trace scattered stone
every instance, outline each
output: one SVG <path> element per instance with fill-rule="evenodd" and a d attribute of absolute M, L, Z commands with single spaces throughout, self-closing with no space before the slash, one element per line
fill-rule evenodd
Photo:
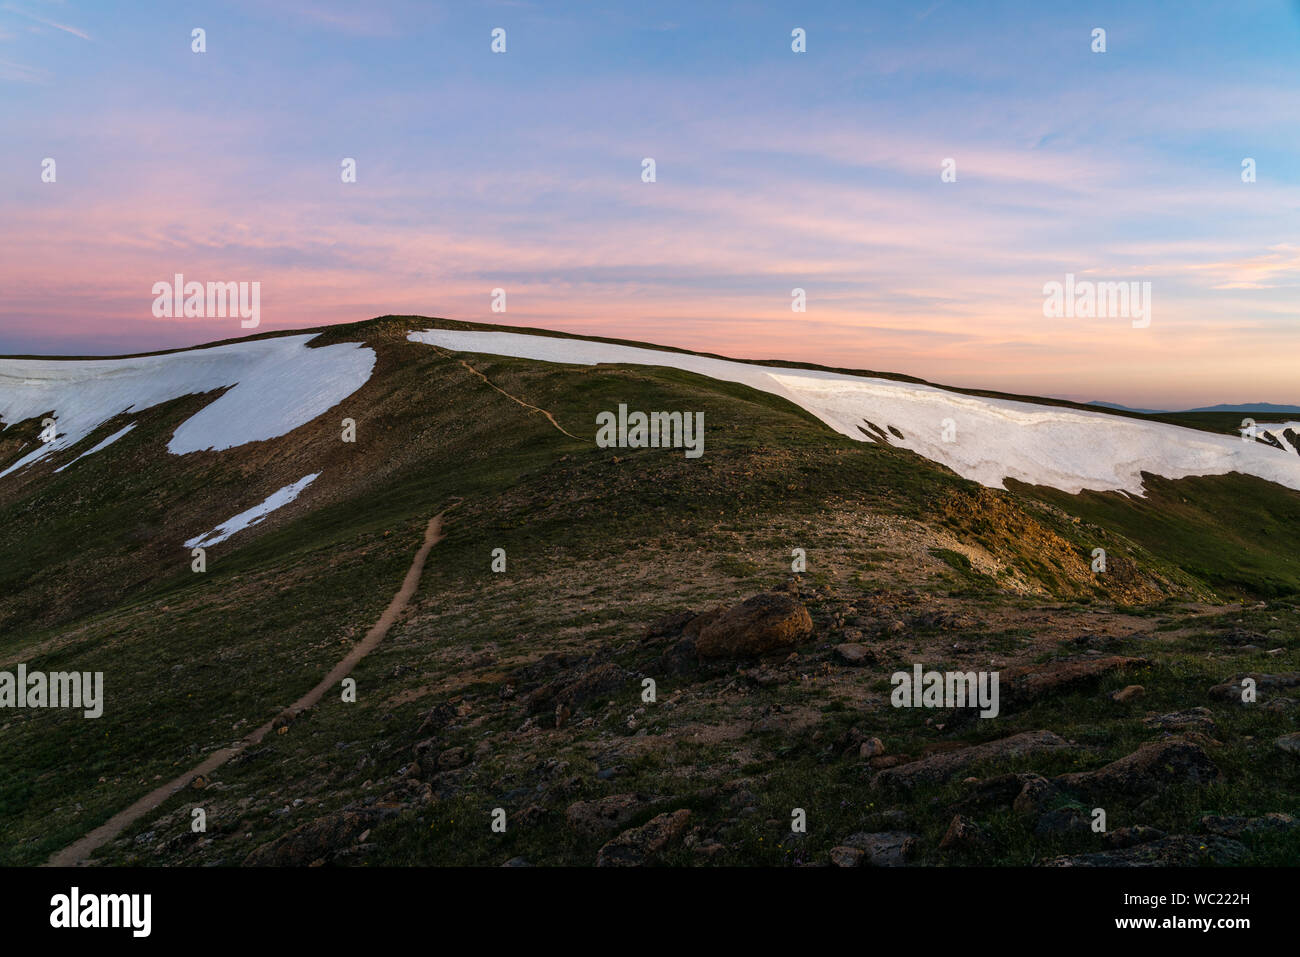
<path fill-rule="evenodd" d="M 972 851 L 984 849 L 988 844 L 988 840 L 983 830 L 977 823 L 962 815 L 958 814 L 954 816 L 946 832 L 939 845 L 939 850 L 956 851 Z"/>
<path fill-rule="evenodd" d="M 861 743 L 859 750 L 859 757 L 863 759 L 871 759 L 879 756 L 883 756 L 885 751 L 885 746 L 879 737 L 872 737 Z"/>
<path fill-rule="evenodd" d="M 836 654 L 843 663 L 852 666 L 859 666 L 871 663 L 876 660 L 876 656 L 868 646 L 858 643 L 850 642 L 837 645 L 834 650 Z"/>
<path fill-rule="evenodd" d="M 703 658 L 724 658 L 761 655 L 786 648 L 808 638 L 813 629 L 812 619 L 804 605 L 786 593 L 761 593 L 722 613 L 700 629 L 696 644 L 697 653 Z"/>
<path fill-rule="evenodd" d="M 1143 686 L 1139 685 L 1129 685 L 1111 693 L 1110 699 L 1118 703 L 1127 703 L 1144 696 L 1145 690 Z"/>
<path fill-rule="evenodd" d="M 501 867 L 529 867 L 531 866 L 525 858 L 518 856 L 507 860 Z"/>
<path fill-rule="evenodd" d="M 623 832 L 600 848 L 596 861 L 596 866 L 642 866 L 654 860 L 675 841 L 683 836 L 690 824 L 691 812 L 688 808 L 658 815 L 643 825 Z"/>
<path fill-rule="evenodd" d="M 865 855 L 864 851 L 857 848 L 842 845 L 831 848 L 830 855 L 831 863 L 837 867 L 859 867 Z"/>
<path fill-rule="evenodd" d="M 1105 833 L 1103 839 L 1112 849 L 1122 849 L 1161 839 L 1166 837 L 1166 833 L 1157 829 L 1143 825 L 1125 826 Z"/>

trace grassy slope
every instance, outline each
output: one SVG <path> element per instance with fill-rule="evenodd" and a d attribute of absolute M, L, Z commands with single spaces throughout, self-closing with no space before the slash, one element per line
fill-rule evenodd
<path fill-rule="evenodd" d="M 595 412 L 626 400 L 639 408 L 705 409 L 708 453 L 693 463 L 676 452 L 645 450 L 614 455 L 561 435 L 429 348 L 403 342 L 407 322 L 390 320 L 327 330 L 324 341 L 351 341 L 362 331 L 384 356 L 375 383 L 354 403 L 363 438 L 350 477 L 313 509 L 298 509 L 232 541 L 201 579 L 175 561 L 175 512 L 196 496 L 207 503 L 185 528 L 206 528 L 260 498 L 247 485 L 247 450 L 180 459 L 156 453 L 195 399 L 169 404 L 117 445 L 3 503 L 8 538 L 0 542 L 1 613 L 9 623 L 0 654 L 35 668 L 105 670 L 111 707 L 94 723 L 52 711 L 5 715 L 0 772 L 1 863 L 34 863 L 165 778 L 269 717 L 312 684 L 371 622 L 395 590 L 428 515 L 461 498 L 421 588 L 427 607 L 358 670 L 361 687 L 386 689 L 347 708 L 326 698 L 306 728 L 267 743 L 262 757 L 223 772 L 223 782 L 258 808 L 255 824 L 229 811 L 221 830 L 247 849 L 299 820 L 270 814 L 287 781 L 328 780 L 335 805 L 401 762 L 429 697 L 396 699 L 448 678 L 457 655 L 524 659 L 556 645 L 613 646 L 633 666 L 641 664 L 631 639 L 645 622 L 679 604 L 734 599 L 780 579 L 792 546 L 808 543 L 815 579 L 858 594 L 908 583 L 938 593 L 959 593 L 968 607 L 1018 605 L 991 577 L 933 560 L 920 573 L 886 536 L 845 531 L 844 515 L 935 524 L 963 540 L 980 539 L 1047 589 L 1067 581 L 1066 556 L 1026 552 L 1023 537 L 988 519 L 984 492 L 911 454 L 833 436 L 807 414 L 775 397 L 681 373 L 643 368 L 574 369 L 486 357 L 471 360 L 499 386 L 549 409 L 575 435 L 592 432 Z M 1150 525 L 1141 505 L 1063 496 L 1050 511 L 1014 495 L 997 497 L 1085 556 L 1098 531 L 1137 554 L 1158 553 L 1165 584 L 1188 570 L 1212 586 L 1250 587 L 1202 564 L 1203 547 L 1250 537 L 1230 521 L 1186 538 L 1233 493 L 1241 497 L 1231 518 L 1249 529 L 1275 488 L 1233 490 L 1195 497 L 1160 536 L 1142 534 Z M 777 741 L 747 763 L 768 776 L 764 800 L 781 804 L 799 781 L 824 781 L 827 795 L 856 788 L 852 768 L 825 767 L 815 748 Z M 394 824 L 384 860 L 494 860 L 503 847 L 485 844 L 476 822 L 452 843 Z M 633 763 L 655 792 L 683 766 L 730 766 L 728 757 L 679 742 L 673 752 Z M 332 424 L 266 444 L 266 462 L 304 453 L 337 455 Z M 537 828 L 522 846 L 545 859 L 582 861 L 591 849 L 552 828 Z M 1267 550 L 1266 590 L 1293 588 L 1298 577 L 1285 552 Z M 819 695 L 797 687 L 788 705 L 826 709 L 830 723 L 852 716 Z M 494 794 L 450 800 L 428 830 L 438 831 Z M 471 683 L 457 693 L 500 690 L 499 668 L 464 666 Z M 485 788 L 519 772 L 514 756 L 482 767 Z M 486 573 L 488 552 L 507 547 L 512 573 L 504 579 Z M 738 838 L 738 859 L 767 859 L 755 838 Z M 506 734 L 518 719 L 506 708 L 484 722 Z M 716 707 L 718 720 L 732 712 L 719 681 Z M 62 594 L 76 594 L 80 603 L 39 610 Z M 1260 806 L 1294 781 L 1275 777 Z M 587 748 L 573 745 L 575 768 L 592 760 Z M 63 578 L 97 586 L 60 592 Z M 1212 677 L 1203 670 L 1177 679 L 1191 684 Z M 919 729 L 901 727 L 897 742 L 914 739 Z M 915 716 L 886 712 L 880 720 L 905 722 Z M 79 560 L 95 570 L 88 576 L 69 570 Z M 983 634 L 993 648 L 1017 640 Z"/>

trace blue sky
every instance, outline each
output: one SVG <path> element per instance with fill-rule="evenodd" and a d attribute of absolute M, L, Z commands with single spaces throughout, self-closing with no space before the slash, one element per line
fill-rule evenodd
<path fill-rule="evenodd" d="M 261 282 L 263 329 L 290 328 L 409 312 L 641 339 L 744 357 L 772 357 L 909 373 L 947 383 L 1158 407 L 1262 400 L 1300 404 L 1293 364 L 1300 285 L 1300 8 L 1294 3 L 543 4 L 539 3 L 95 3 L 0 0 L 0 353 L 116 353 L 189 344 L 242 334 L 231 319 L 155 319 L 151 285 L 178 272 L 193 280 Z M 1139 330 L 1122 318 L 1047 319 L 1042 286 L 1069 273 L 1084 279 L 1151 282 L 1152 324 Z M 491 289 L 507 289 L 508 313 L 490 312 Z M 357 159 L 357 183 L 340 182 L 342 158 Z M 792 28 L 807 30 L 807 53 L 790 51 Z M 490 52 L 492 28 L 507 30 L 507 52 Z M 790 311 L 792 288 L 807 290 L 807 312 Z M 191 52 L 192 28 L 206 29 L 207 52 Z M 641 182 L 642 158 L 656 159 L 656 182 Z M 57 182 L 40 181 L 45 157 L 57 160 Z M 1106 29 L 1106 53 L 1091 52 L 1093 28 Z M 1241 182 L 1243 158 L 1256 160 L 1257 182 Z M 957 182 L 940 181 L 943 159 L 955 159 Z"/>

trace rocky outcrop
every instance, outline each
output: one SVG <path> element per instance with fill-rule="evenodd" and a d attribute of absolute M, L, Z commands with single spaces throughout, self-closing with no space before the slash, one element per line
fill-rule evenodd
<path fill-rule="evenodd" d="M 599 849 L 595 866 L 642 866 L 654 862 L 662 853 L 683 836 L 690 822 L 692 812 L 688 809 L 682 809 L 675 812 L 660 814 L 643 825 L 623 832 Z"/>
<path fill-rule="evenodd" d="M 1073 745 L 1052 732 L 1040 730 L 1031 732 L 1025 732 L 985 743 L 938 754 L 881 771 L 874 778 L 874 785 L 883 789 L 908 789 L 922 783 L 941 783 L 981 761 L 1010 757 L 1023 757 L 1071 749 Z"/>
<path fill-rule="evenodd" d="M 1094 800 L 1116 797 L 1143 798 L 1151 796 L 1172 785 L 1185 784 L 1205 784 L 1217 779 L 1221 773 L 1201 747 L 1180 738 L 1146 744 L 1134 752 L 1093 771 L 1068 773 L 1053 779 L 1057 785 Z"/>
<path fill-rule="evenodd" d="M 1236 863 L 1243 859 L 1247 852 L 1246 847 L 1238 842 L 1218 836 L 1184 836 L 1168 837 L 1129 847 L 1076 855 L 1061 856 L 1044 862 L 1043 866 L 1058 867 L 1144 867 L 1189 866 L 1204 864 L 1225 865 Z"/>

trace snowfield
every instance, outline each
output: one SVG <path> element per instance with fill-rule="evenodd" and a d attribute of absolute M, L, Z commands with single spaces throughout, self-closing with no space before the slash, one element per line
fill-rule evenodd
<path fill-rule="evenodd" d="M 932 386 L 822 371 L 752 365 L 742 362 L 592 341 L 512 333 L 434 329 L 410 334 L 408 339 L 457 351 L 584 365 L 607 363 L 665 366 L 741 384 L 786 398 L 844 435 L 860 441 L 876 441 L 864 432 L 868 421 L 883 430 L 898 429 L 901 438 L 890 433 L 887 441 L 945 465 L 960 476 L 1000 489 L 1008 478 L 1076 493 L 1083 490 L 1114 491 L 1143 495 L 1142 471 L 1170 478 L 1242 472 L 1300 491 L 1300 457 L 1296 451 L 1162 423 L 1097 412 L 961 394 Z"/>
<path fill-rule="evenodd" d="M 1 477 L 81 441 L 103 424 L 123 412 L 138 411 L 187 395 L 229 389 L 177 427 L 167 446 L 174 455 L 201 450 L 220 450 L 281 436 L 317 417 L 356 391 L 369 379 L 376 359 L 373 350 L 352 342 L 308 349 L 312 334 L 269 338 L 153 356 L 88 360 L 28 359 L 0 359 L 0 421 L 5 425 L 53 413 L 58 433 L 54 441 L 41 444 L 0 473 Z M 125 433 L 125 429 L 84 454 L 101 449 Z"/>
<path fill-rule="evenodd" d="M 295 500 L 304 489 L 311 484 L 321 473 L 312 473 L 292 484 L 284 487 L 271 494 L 264 501 L 233 517 L 209 532 L 186 541 L 186 547 L 208 547 L 224 541 L 243 529 L 259 523 L 267 516 L 277 509 Z"/>

